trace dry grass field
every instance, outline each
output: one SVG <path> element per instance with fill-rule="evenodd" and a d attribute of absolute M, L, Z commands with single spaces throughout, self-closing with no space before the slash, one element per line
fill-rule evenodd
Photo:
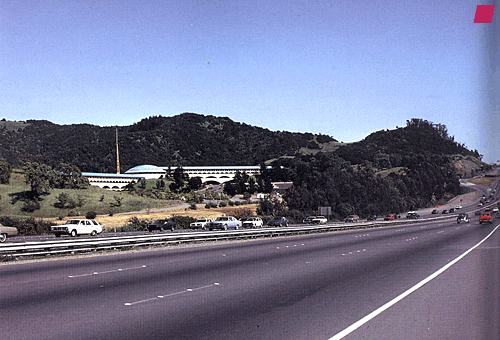
<path fill-rule="evenodd" d="M 128 220 L 134 217 L 141 219 L 147 219 L 152 220 L 168 218 L 174 216 L 189 216 L 196 219 L 201 218 L 211 218 L 213 219 L 219 216 L 230 216 L 235 214 L 242 209 L 250 209 L 254 216 L 256 213 L 257 204 L 251 204 L 249 205 L 237 206 L 233 207 L 217 208 L 206 209 L 200 206 L 195 210 L 183 208 L 179 209 L 172 209 L 160 212 L 138 213 L 129 213 L 117 214 L 112 216 L 104 215 L 100 215 L 96 217 L 96 220 L 102 224 L 108 229 L 115 227 L 120 227 L 126 225 Z M 52 220 L 60 225 L 62 222 L 58 220 Z"/>

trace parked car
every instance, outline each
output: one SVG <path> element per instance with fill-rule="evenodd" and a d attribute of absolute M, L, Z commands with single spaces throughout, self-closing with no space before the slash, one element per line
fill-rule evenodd
<path fill-rule="evenodd" d="M 496 212 L 494 213 L 499 212 L 499 208 L 498 207 L 494 207 L 492 210 L 492 212 Z"/>
<path fill-rule="evenodd" d="M 15 236 L 19 233 L 18 232 L 17 228 L 13 227 L 7 227 L 0 224 L 0 243 L 4 243 L 6 240 L 8 236 Z"/>
<path fill-rule="evenodd" d="M 259 228 L 263 226 L 263 222 L 261 218 L 259 217 L 250 217 L 243 221 L 242 226 L 245 228 Z"/>
<path fill-rule="evenodd" d="M 480 210 L 476 210 L 478 211 L 475 211 L 474 215 L 479 216 L 481 215 L 481 211 Z"/>
<path fill-rule="evenodd" d="M 391 214 L 389 214 L 384 217 L 384 221 L 390 221 L 395 219 L 395 215 Z"/>
<path fill-rule="evenodd" d="M 348 215 L 344 220 L 344 222 L 357 222 L 359 220 L 359 216 L 357 215 Z"/>
<path fill-rule="evenodd" d="M 74 237 L 78 235 L 88 234 L 89 235 L 94 236 L 102 232 L 104 228 L 100 223 L 94 220 L 84 219 L 69 219 L 62 225 L 51 226 L 51 232 L 54 233 L 55 237 L 59 237 L 64 234 Z"/>
<path fill-rule="evenodd" d="M 268 226 L 283 227 L 288 227 L 289 223 L 288 219 L 284 217 L 279 216 L 275 216 L 277 217 L 274 217 L 270 220 L 269 220 L 267 224 Z"/>
<path fill-rule="evenodd" d="M 493 217 L 491 212 L 482 212 L 479 219 L 479 224 L 488 223 L 492 224 L 493 222 Z"/>
<path fill-rule="evenodd" d="M 466 213 L 460 213 L 457 217 L 457 223 L 459 224 L 464 223 L 468 223 L 470 222 L 469 215 Z"/>
<path fill-rule="evenodd" d="M 437 214 L 440 212 L 436 209 L 433 209 L 431 213 L 432 214 Z"/>
<path fill-rule="evenodd" d="M 195 222 L 191 223 L 190 224 L 190 228 L 195 229 L 200 229 L 204 230 L 207 228 L 207 224 L 213 221 L 211 220 L 213 219 L 197 219 Z"/>
<path fill-rule="evenodd" d="M 175 220 L 171 219 L 161 219 L 155 221 L 148 225 L 148 231 L 151 232 L 155 230 L 163 231 L 164 230 L 169 230 L 174 231 L 177 226 L 177 222 Z"/>
<path fill-rule="evenodd" d="M 238 229 L 242 226 L 242 222 L 231 216 L 226 216 L 222 217 L 218 217 L 213 221 L 212 222 L 207 224 L 207 226 L 210 230 L 219 229 L 223 230 L 232 229 Z"/>
<path fill-rule="evenodd" d="M 417 212 L 413 211 L 408 211 L 410 212 L 407 212 L 406 218 L 409 219 L 419 219 L 420 217 L 420 216 Z"/>

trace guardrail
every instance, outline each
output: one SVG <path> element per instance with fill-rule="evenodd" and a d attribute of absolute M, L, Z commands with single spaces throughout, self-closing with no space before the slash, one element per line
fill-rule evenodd
<path fill-rule="evenodd" d="M 21 244 L 0 244 L 0 257 L 34 256 L 107 250 L 112 250 L 129 247 L 161 245 L 231 240 L 296 235 L 354 229 L 372 228 L 390 225 L 425 222 L 455 218 L 452 214 L 447 216 L 426 219 L 387 221 L 377 221 L 353 224 L 345 223 L 288 227 L 282 228 L 248 229 L 229 231 L 178 233 L 174 234 L 168 233 L 128 236 L 115 236 L 104 238 L 78 238 L 66 240 L 30 242 L 25 242 Z"/>

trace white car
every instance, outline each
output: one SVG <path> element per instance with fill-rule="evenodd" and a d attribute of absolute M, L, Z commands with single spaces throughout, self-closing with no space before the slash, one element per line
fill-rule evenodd
<path fill-rule="evenodd" d="M 18 233 L 17 228 L 13 227 L 7 227 L 0 224 L 0 243 L 1 243 L 5 242 L 8 236 L 16 236 Z"/>
<path fill-rule="evenodd" d="M 322 216 L 316 216 L 312 219 L 312 223 L 317 224 L 326 224 L 327 222 L 328 221 L 326 217 Z"/>
<path fill-rule="evenodd" d="M 460 205 L 456 205 L 455 208 L 455 210 L 460 209 L 462 209 L 462 206 Z"/>
<path fill-rule="evenodd" d="M 263 226 L 263 222 L 261 218 L 257 217 L 249 217 L 251 218 L 247 218 L 244 222 L 243 220 L 242 226 L 245 228 L 259 228 Z"/>
<path fill-rule="evenodd" d="M 94 220 L 82 219 L 68 219 L 65 224 L 61 225 L 51 226 L 51 232 L 55 234 L 55 237 L 59 237 L 63 234 L 66 234 L 75 237 L 78 235 L 86 234 L 94 236 L 104 231 L 104 227 L 98 222 Z"/>
<path fill-rule="evenodd" d="M 212 219 L 199 219 L 194 222 L 190 224 L 190 228 L 195 229 L 200 229 L 204 230 L 207 228 L 207 224 L 212 222 Z"/>

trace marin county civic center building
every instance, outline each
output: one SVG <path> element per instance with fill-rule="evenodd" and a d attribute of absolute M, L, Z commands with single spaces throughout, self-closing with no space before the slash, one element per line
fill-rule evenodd
<path fill-rule="evenodd" d="M 167 177 L 170 170 L 171 174 L 178 167 L 160 167 L 152 165 L 139 165 L 128 170 L 123 174 L 94 173 L 86 172 L 82 172 L 82 176 L 87 178 L 91 185 L 95 185 L 107 189 L 120 190 L 130 183 L 137 182 L 142 179 L 157 179 Z M 260 174 L 260 166 L 185 166 L 181 168 L 190 178 L 201 177 L 202 183 L 209 184 L 221 184 L 229 181 L 233 179 L 237 171 L 253 176 Z"/>

